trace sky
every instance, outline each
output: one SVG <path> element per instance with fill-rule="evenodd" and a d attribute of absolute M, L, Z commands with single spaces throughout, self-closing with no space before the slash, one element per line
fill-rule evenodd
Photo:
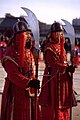
<path fill-rule="evenodd" d="M 36 15 L 37 19 L 41 21 L 42 22 L 49 24 L 51 24 L 55 21 L 61 21 L 61 19 L 65 19 L 66 20 L 72 24 L 72 20 L 76 18 L 78 18 L 79 20 L 80 16 L 80 0 L 1 0 L 0 3 L 0 18 L 5 17 L 6 12 L 7 13 L 11 13 L 10 14 L 16 17 L 18 17 L 22 15 L 26 16 L 26 14 L 21 7 L 25 7 L 29 9 Z"/>

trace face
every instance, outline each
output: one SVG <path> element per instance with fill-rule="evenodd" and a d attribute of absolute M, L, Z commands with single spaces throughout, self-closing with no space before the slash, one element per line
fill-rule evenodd
<path fill-rule="evenodd" d="M 68 41 L 67 37 L 65 40 L 66 44 Z"/>
<path fill-rule="evenodd" d="M 32 45 L 32 37 L 31 32 L 26 32 L 26 43 L 25 48 L 30 49 L 31 49 Z"/>
<path fill-rule="evenodd" d="M 64 33 L 62 32 L 60 32 L 60 43 L 63 43 L 64 45 L 65 40 Z"/>
<path fill-rule="evenodd" d="M 64 38 L 64 33 L 62 32 L 60 32 L 60 37 L 61 39 Z"/>

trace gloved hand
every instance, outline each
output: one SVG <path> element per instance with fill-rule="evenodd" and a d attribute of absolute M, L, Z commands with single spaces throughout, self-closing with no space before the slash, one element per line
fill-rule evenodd
<path fill-rule="evenodd" d="M 34 80 L 30 80 L 28 84 L 28 86 L 33 88 L 40 89 L 40 81 L 38 80 L 32 79 Z"/>
<path fill-rule="evenodd" d="M 69 72 L 74 73 L 75 71 L 76 66 L 75 65 L 71 65 L 66 68 L 66 72 Z"/>

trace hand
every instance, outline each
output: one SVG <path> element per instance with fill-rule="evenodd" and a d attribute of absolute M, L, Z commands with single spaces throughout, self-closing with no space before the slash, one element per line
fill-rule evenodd
<path fill-rule="evenodd" d="M 30 80 L 28 84 L 28 86 L 33 88 L 40 89 L 40 81 L 39 80 L 33 79 L 34 80 Z"/>
<path fill-rule="evenodd" d="M 71 65 L 66 68 L 66 72 L 69 72 L 74 73 L 75 71 L 76 66 L 75 65 Z"/>

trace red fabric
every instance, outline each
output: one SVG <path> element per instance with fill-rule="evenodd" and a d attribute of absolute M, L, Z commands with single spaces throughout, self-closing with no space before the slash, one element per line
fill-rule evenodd
<path fill-rule="evenodd" d="M 32 75 L 29 78 L 28 73 L 30 72 L 29 70 L 29 63 L 31 62 L 30 60 L 28 64 L 27 56 L 23 61 L 23 65 L 22 63 L 20 67 L 20 53 L 19 49 L 15 49 L 15 46 L 13 44 L 8 48 L 7 49 L 5 56 L 8 56 L 12 58 L 19 66 L 19 67 L 13 62 L 11 60 L 7 59 L 8 60 L 4 59 L 3 61 L 3 65 L 5 69 L 5 70 L 7 73 L 7 79 L 5 80 L 5 84 L 3 93 L 2 98 L 1 115 L 1 120 L 11 120 L 11 117 L 14 120 L 30 120 L 31 115 L 30 115 L 31 113 L 30 100 L 29 91 L 25 89 L 28 88 L 28 83 L 30 79 L 30 78 L 34 78 L 34 76 L 33 72 L 29 75 Z M 25 50 L 25 55 L 26 57 L 26 52 Z M 38 116 L 39 117 L 38 120 L 40 120 L 40 117 Z"/>
<path fill-rule="evenodd" d="M 6 43 L 2 41 L 0 42 L 0 46 L 6 47 Z"/>
<path fill-rule="evenodd" d="M 61 63 L 64 63 L 62 62 L 66 61 L 66 52 L 64 48 L 64 41 L 65 41 L 63 37 L 61 38 L 60 47 L 61 51 L 60 55 L 61 53 L 60 58 Z"/>
<path fill-rule="evenodd" d="M 58 33 L 55 32 L 51 33 L 51 35 L 52 39 L 51 39 L 54 43 L 58 43 L 59 41 L 59 37 L 58 32 L 56 32 Z"/>
<path fill-rule="evenodd" d="M 23 32 L 20 37 L 20 58 L 21 56 L 20 63 L 21 67 L 23 64 L 24 59 L 25 55 L 24 57 L 25 48 L 24 50 L 25 46 L 26 38 L 24 34 Z"/>
<path fill-rule="evenodd" d="M 26 36 L 25 32 L 23 32 L 19 34 L 15 34 L 17 35 L 13 37 L 13 44 L 16 50 L 17 49 L 18 50 L 18 54 L 20 54 L 20 58 L 19 62 L 20 66 L 23 66 L 23 62 L 25 58 L 25 48 L 26 40 Z"/>
<path fill-rule="evenodd" d="M 70 120 L 70 96 L 69 92 L 70 88 L 69 83 L 70 77 L 65 71 L 65 69 L 67 65 L 68 64 L 64 64 L 63 61 L 64 60 L 66 59 L 65 54 L 65 52 L 63 52 L 63 56 L 64 58 L 65 59 L 61 60 L 62 57 L 60 56 L 62 55 L 61 52 L 61 48 L 60 44 L 56 44 L 48 43 L 47 44 L 45 48 L 45 54 L 44 52 L 45 57 L 46 69 L 45 67 L 44 75 L 45 75 L 49 74 L 48 73 L 48 66 L 52 67 L 51 68 L 51 74 L 50 81 L 48 81 L 48 77 L 46 76 L 46 77 L 44 76 L 43 79 L 41 92 L 39 102 L 41 106 L 42 110 L 42 120 Z"/>

